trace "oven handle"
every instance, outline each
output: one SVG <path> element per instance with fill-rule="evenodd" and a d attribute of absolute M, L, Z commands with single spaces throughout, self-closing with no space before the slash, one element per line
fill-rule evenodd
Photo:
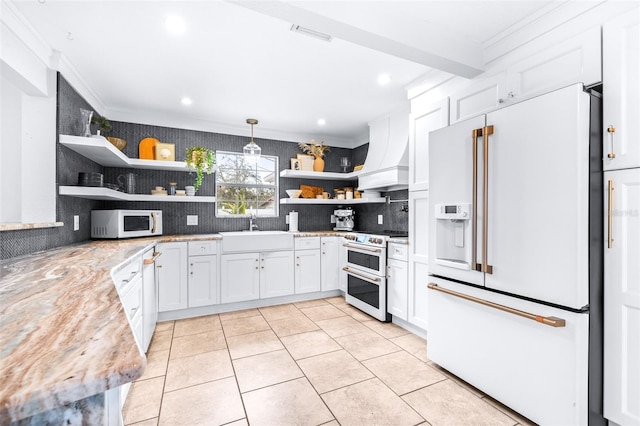
<path fill-rule="evenodd" d="M 357 271 L 353 270 L 348 267 L 343 267 L 342 270 L 350 274 L 351 274 L 364 278 L 373 282 L 380 282 L 382 278 L 376 277 L 372 277 Z"/>
<path fill-rule="evenodd" d="M 369 248 L 360 246 L 356 246 L 346 243 L 342 245 L 344 246 L 342 247 L 352 248 L 358 250 L 366 251 L 374 253 L 380 253 L 382 250 L 378 248 Z"/>

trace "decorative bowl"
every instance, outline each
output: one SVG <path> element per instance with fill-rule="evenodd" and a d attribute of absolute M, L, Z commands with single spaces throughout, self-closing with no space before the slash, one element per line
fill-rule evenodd
<path fill-rule="evenodd" d="M 127 145 L 127 141 L 119 138 L 111 137 L 106 137 L 107 140 L 118 149 L 122 151 Z"/>
<path fill-rule="evenodd" d="M 286 190 L 286 194 L 287 193 L 289 197 L 294 198 L 298 198 L 300 195 L 302 191 L 298 189 L 290 189 Z"/>

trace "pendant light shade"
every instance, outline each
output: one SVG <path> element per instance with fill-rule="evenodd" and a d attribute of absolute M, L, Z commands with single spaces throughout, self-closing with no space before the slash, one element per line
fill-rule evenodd
<path fill-rule="evenodd" d="M 258 120 L 254 119 L 247 119 L 246 122 L 251 125 L 251 139 L 249 143 L 243 147 L 244 158 L 251 162 L 257 162 L 261 154 L 261 148 L 254 142 L 253 137 L 253 126 L 258 124 Z"/>

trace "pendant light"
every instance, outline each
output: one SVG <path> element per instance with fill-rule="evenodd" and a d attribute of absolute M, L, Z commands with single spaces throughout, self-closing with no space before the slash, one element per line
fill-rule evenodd
<path fill-rule="evenodd" d="M 258 120 L 249 118 L 245 121 L 251 125 L 251 140 L 248 144 L 244 146 L 243 151 L 245 159 L 251 162 L 257 162 L 261 154 L 261 148 L 254 142 L 253 137 L 253 126 L 258 124 Z"/>

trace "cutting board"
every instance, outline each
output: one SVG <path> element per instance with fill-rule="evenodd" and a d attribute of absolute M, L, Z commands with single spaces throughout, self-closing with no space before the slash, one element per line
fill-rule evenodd
<path fill-rule="evenodd" d="M 139 144 L 139 159 L 144 159 L 155 160 L 155 146 L 160 142 L 157 139 L 148 137 L 141 140 Z"/>

